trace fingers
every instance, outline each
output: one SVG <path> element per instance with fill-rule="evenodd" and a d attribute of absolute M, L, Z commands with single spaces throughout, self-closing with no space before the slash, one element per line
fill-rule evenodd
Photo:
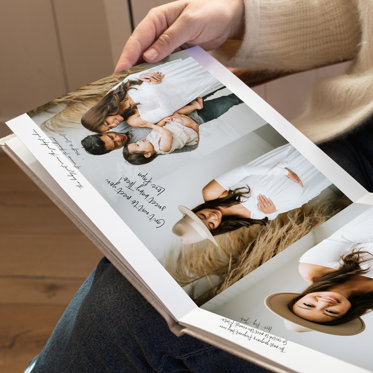
<path fill-rule="evenodd" d="M 163 73 L 159 72 L 156 72 L 152 73 L 143 73 L 138 76 L 139 79 L 149 84 L 159 84 L 162 82 L 164 75 Z"/>
<path fill-rule="evenodd" d="M 271 214 L 275 212 L 276 211 L 276 207 L 272 200 L 269 198 L 261 194 L 259 194 L 257 198 L 258 203 L 257 206 L 259 210 L 266 214 Z"/>
<path fill-rule="evenodd" d="M 293 172 L 294 178 L 296 183 L 298 183 L 302 188 L 303 186 L 303 184 L 301 180 L 297 174 Z"/>
<path fill-rule="evenodd" d="M 144 52 L 143 57 L 145 61 L 150 62 L 156 62 L 164 58 L 176 50 L 176 49 L 192 39 L 193 39 L 192 34 L 193 27 L 188 26 L 184 16 L 182 14 L 169 28 L 165 30 L 151 46 L 149 49 Z"/>
<path fill-rule="evenodd" d="M 154 78 L 158 80 L 163 78 L 164 76 L 164 74 L 160 72 L 156 72 L 155 74 L 154 72 Z"/>
<path fill-rule="evenodd" d="M 182 0 L 152 9 L 143 20 L 140 22 L 126 43 L 114 71 L 118 72 L 134 65 L 144 55 L 144 59 L 149 62 L 156 62 L 160 60 L 164 57 L 169 54 L 181 44 L 177 45 L 178 40 L 172 40 L 167 32 L 169 25 L 172 25 L 184 9 L 186 5 Z M 166 45 L 167 51 L 160 50 Z"/>
<path fill-rule="evenodd" d="M 141 56 L 141 53 L 144 48 L 142 45 L 141 39 L 137 39 L 133 34 L 129 38 L 124 47 L 118 61 L 114 71 L 116 73 L 131 67 L 137 63 Z"/>
<path fill-rule="evenodd" d="M 265 196 L 261 194 L 259 194 L 257 200 L 258 198 L 258 202 L 260 203 L 264 206 L 269 206 L 273 204 L 272 200 Z"/>
<path fill-rule="evenodd" d="M 264 196 L 260 194 L 259 194 L 257 198 L 258 203 L 257 206 L 260 209 L 265 209 L 267 207 L 268 203 L 268 202 L 265 196 Z"/>
<path fill-rule="evenodd" d="M 291 180 L 297 183 L 302 187 L 304 186 L 301 180 L 297 174 L 291 170 L 287 168 L 285 169 L 288 170 L 288 175 L 285 176 L 287 177 Z"/>
<path fill-rule="evenodd" d="M 165 75 L 159 72 L 156 73 L 150 78 L 154 81 L 158 83 L 160 83 L 162 80 L 164 76 Z"/>

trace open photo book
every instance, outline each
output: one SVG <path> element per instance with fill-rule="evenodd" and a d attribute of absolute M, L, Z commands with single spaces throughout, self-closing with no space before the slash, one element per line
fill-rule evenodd
<path fill-rule="evenodd" d="M 196 47 L 172 55 L 156 65 L 144 64 L 85 86 L 7 123 L 14 134 L 0 140 L 3 149 L 52 200 L 96 245 L 115 266 L 165 318 L 171 330 L 177 335 L 188 334 L 274 371 L 316 372 L 329 370 L 341 372 L 372 371 L 373 305 L 373 195 L 362 186 L 239 79 L 202 49 Z"/>

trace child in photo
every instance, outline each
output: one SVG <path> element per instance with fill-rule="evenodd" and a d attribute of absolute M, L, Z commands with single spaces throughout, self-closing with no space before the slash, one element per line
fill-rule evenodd
<path fill-rule="evenodd" d="M 216 119 L 222 115 L 234 106 L 243 103 L 235 94 L 231 94 L 204 101 L 200 96 L 199 97 L 170 116 L 164 118 L 156 124 L 147 123 L 144 127 L 153 129 L 144 140 L 126 144 L 123 149 L 123 156 L 131 164 L 138 165 L 148 163 L 154 159 L 159 154 L 168 154 L 188 146 L 197 145 L 199 142 L 199 126 L 206 122 Z"/>

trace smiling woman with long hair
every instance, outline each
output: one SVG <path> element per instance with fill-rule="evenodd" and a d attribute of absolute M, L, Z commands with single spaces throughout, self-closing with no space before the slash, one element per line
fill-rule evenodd
<path fill-rule="evenodd" d="M 309 250 L 300 257 L 298 270 L 302 278 L 311 284 L 302 293 L 279 293 L 271 295 L 266 299 L 266 303 L 270 310 L 287 320 L 285 324 L 288 328 L 297 331 L 315 330 L 331 334 L 344 335 L 351 335 L 359 333 L 364 330 L 364 323 L 360 317 L 373 308 L 373 236 L 370 232 L 373 222 L 373 214 L 360 226 L 353 226 L 354 230 L 337 232 L 332 236 Z"/>
<path fill-rule="evenodd" d="M 217 235 L 232 231 L 242 227 L 248 227 L 254 224 L 266 225 L 268 218 L 266 217 L 262 219 L 253 219 L 248 217 L 231 215 L 222 215 L 220 223 L 218 223 L 220 218 L 219 211 L 226 208 L 240 204 L 244 201 L 244 199 L 250 197 L 250 187 L 243 187 L 228 191 L 225 195 L 219 198 L 212 200 L 208 200 L 197 206 L 192 211 L 205 221 L 207 221 L 208 228 L 213 235 Z"/>
<path fill-rule="evenodd" d="M 360 250 L 349 253 L 341 258 L 342 264 L 338 269 L 330 271 L 328 268 L 322 269 L 313 266 L 302 270 L 308 272 L 308 276 L 312 278 L 312 284 L 301 293 L 289 302 L 288 307 L 297 315 L 308 320 L 333 325 L 345 323 L 362 315 L 373 308 L 373 280 L 366 275 L 370 268 L 361 269 L 361 265 L 373 258 L 373 255 L 366 251 Z"/>
<path fill-rule="evenodd" d="M 137 108 L 136 103 L 129 99 L 128 92 L 132 89 L 142 84 L 142 80 L 128 80 L 128 81 L 120 85 L 115 89 L 106 94 L 102 99 L 82 116 L 81 121 L 84 127 L 94 132 L 104 132 L 110 129 L 117 127 L 119 123 L 137 114 Z"/>
<path fill-rule="evenodd" d="M 111 90 L 95 105 L 83 115 L 81 122 L 88 129 L 95 132 L 104 132 L 117 127 L 120 122 L 125 121 L 133 127 L 142 127 L 157 123 L 162 119 L 172 114 L 192 101 L 197 97 L 204 96 L 224 86 L 192 58 L 187 58 L 173 61 L 160 65 L 142 73 L 130 76 L 130 80 L 125 80 Z"/>
<path fill-rule="evenodd" d="M 188 213 L 174 225 L 173 232 L 181 238 L 184 243 L 192 243 L 208 239 L 214 243 L 213 236 L 235 230 L 241 227 L 248 226 L 255 224 L 265 225 L 268 220 L 273 220 L 280 214 L 292 210 L 301 206 L 318 195 L 332 183 L 328 180 L 291 145 L 287 144 L 273 150 L 246 164 L 235 168 L 212 180 L 201 191 L 205 202 L 188 211 L 186 207 L 182 206 L 182 210 Z M 192 230 L 200 232 L 198 236 L 191 238 Z"/>

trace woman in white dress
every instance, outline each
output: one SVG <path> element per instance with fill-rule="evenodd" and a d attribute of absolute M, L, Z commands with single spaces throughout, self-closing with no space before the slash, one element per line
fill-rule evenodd
<path fill-rule="evenodd" d="M 310 163 L 289 143 L 273 150 L 258 158 L 246 164 L 227 172 L 208 183 L 202 190 L 203 197 L 205 202 L 191 210 L 186 215 L 193 220 L 194 229 L 197 223 L 205 233 L 201 232 L 199 241 L 207 238 L 214 242 L 211 235 L 216 235 L 235 230 L 243 226 L 249 226 L 253 224 L 265 224 L 269 220 L 273 220 L 280 214 L 299 207 L 312 199 L 332 183 L 324 176 Z M 185 222 L 192 224 L 191 219 L 181 219 L 174 227 L 173 232 L 182 238 L 185 243 L 192 243 L 187 237 Z M 182 207 L 181 211 L 185 214 L 186 208 Z M 205 227 L 211 234 L 206 232 Z"/>
<path fill-rule="evenodd" d="M 334 234 L 309 250 L 300 257 L 298 269 L 301 277 L 310 284 L 302 293 L 278 293 L 270 295 L 266 300 L 266 304 L 270 310 L 286 320 L 285 324 L 289 329 L 300 332 L 304 331 L 315 330 L 331 334 L 342 335 L 351 335 L 356 334 L 364 330 L 364 321 L 359 317 L 373 308 L 373 234 L 371 233 L 373 224 L 373 209 L 365 215 L 365 220 L 352 225 L 350 224 L 349 230 L 345 229 L 338 231 Z"/>
<path fill-rule="evenodd" d="M 170 115 L 199 97 L 209 94 L 224 86 L 192 58 L 188 58 L 181 60 L 172 61 L 140 73 L 129 76 L 121 83 L 108 92 L 103 99 L 84 114 L 81 120 L 82 124 L 88 129 L 95 132 L 104 132 L 117 127 L 119 123 L 125 120 L 128 124 L 134 127 L 143 127 L 149 124 L 153 124 Z"/>

